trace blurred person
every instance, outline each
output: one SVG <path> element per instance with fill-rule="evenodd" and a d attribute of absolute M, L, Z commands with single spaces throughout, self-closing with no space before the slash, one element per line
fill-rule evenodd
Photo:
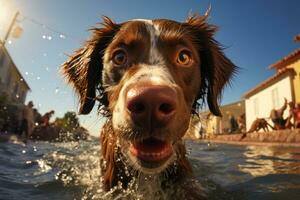
<path fill-rule="evenodd" d="M 277 109 L 272 109 L 270 115 L 270 117 L 272 121 L 274 124 L 274 128 L 275 130 L 284 129 L 285 127 L 286 121 L 283 117 L 284 111 L 286 110 L 287 106 L 287 100 L 288 99 L 284 98 L 284 104 L 281 108 Z"/>
<path fill-rule="evenodd" d="M 32 101 L 29 101 L 26 107 L 25 105 L 22 112 L 22 122 L 20 134 L 22 135 L 24 132 L 26 138 L 29 138 L 33 130 L 34 126 L 34 116 L 33 107 L 34 105 Z"/>
<path fill-rule="evenodd" d="M 33 109 L 34 115 L 34 121 L 36 126 L 41 125 L 43 121 L 42 118 L 41 114 L 40 114 L 36 108 Z"/>
<path fill-rule="evenodd" d="M 49 124 L 50 119 L 53 115 L 55 112 L 56 111 L 52 110 L 51 111 L 44 114 L 42 118 L 42 125 L 45 126 L 49 126 L 50 122 Z"/>
<path fill-rule="evenodd" d="M 300 103 L 298 103 L 296 104 L 295 113 L 294 117 L 295 115 L 295 122 L 294 127 L 296 128 L 300 128 Z"/>
<path fill-rule="evenodd" d="M 234 133 L 237 129 L 238 131 L 238 123 L 234 116 L 232 115 L 229 116 L 230 129 L 230 133 Z"/>
<path fill-rule="evenodd" d="M 239 131 L 244 132 L 246 131 L 245 118 L 245 113 L 244 113 L 240 115 L 237 120 L 238 124 Z"/>
<path fill-rule="evenodd" d="M 290 108 L 288 120 L 286 124 L 286 125 L 290 125 L 291 127 L 293 126 L 295 128 L 300 128 L 300 103 L 295 104 L 292 102 L 289 103 Z M 294 123 L 294 126 L 291 121 L 292 119 Z"/>

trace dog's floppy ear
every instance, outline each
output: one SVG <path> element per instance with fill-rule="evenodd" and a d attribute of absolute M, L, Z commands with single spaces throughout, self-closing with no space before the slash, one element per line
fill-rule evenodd
<path fill-rule="evenodd" d="M 213 37 L 213 36 L 217 29 L 216 26 L 211 25 L 206 22 L 207 16 L 193 15 L 188 18 L 186 22 L 191 30 L 193 37 L 194 41 L 197 45 L 199 49 L 198 52 L 200 56 L 201 64 L 200 68 L 201 72 L 201 82 L 200 91 L 197 100 L 202 98 L 205 93 L 207 97 L 207 102 L 210 110 L 213 114 L 217 116 L 221 116 L 221 114 L 218 103 L 220 99 L 224 86 L 229 82 L 230 78 L 237 68 L 224 54 L 220 45 Z"/>
<path fill-rule="evenodd" d="M 74 52 L 72 56 L 62 65 L 62 72 L 66 78 L 69 83 L 72 84 L 76 92 L 80 98 L 80 105 L 79 114 L 88 114 L 92 109 L 95 103 L 96 88 L 101 82 L 101 72 L 103 68 L 103 57 L 104 51 L 107 46 L 112 39 L 115 33 L 119 30 L 120 26 L 107 17 L 103 17 L 103 21 L 101 28 L 92 28 L 92 35 L 90 39 L 86 41 L 83 47 Z M 102 96 L 102 102 L 99 103 L 105 104 L 104 100 Z"/>

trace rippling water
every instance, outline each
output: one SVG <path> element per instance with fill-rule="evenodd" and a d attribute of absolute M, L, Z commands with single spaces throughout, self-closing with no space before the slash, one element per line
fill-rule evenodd
<path fill-rule="evenodd" d="M 67 199 L 110 199 L 112 194 L 103 192 L 100 182 L 99 153 L 100 148 L 98 140 L 87 141 L 64 143 L 30 142 L 26 144 L 19 142 L 10 143 L 6 142 L 0 143 L 0 199 L 28 199 L 32 200 L 49 199 L 58 199 L 62 200 Z M 209 192 L 209 199 L 271 199 L 300 199 L 300 148 L 290 147 L 254 146 L 244 146 L 213 144 L 198 142 L 187 141 L 187 145 L 189 150 L 189 158 L 194 168 L 194 172 L 197 179 Z M 118 199 L 126 199 L 126 193 L 132 193 L 132 191 L 125 191 Z"/>

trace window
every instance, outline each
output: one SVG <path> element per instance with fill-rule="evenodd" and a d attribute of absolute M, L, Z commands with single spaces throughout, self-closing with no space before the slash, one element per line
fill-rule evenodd
<path fill-rule="evenodd" d="M 259 115 L 259 103 L 258 98 L 255 98 L 253 102 L 254 104 L 254 113 L 256 117 Z"/>
<path fill-rule="evenodd" d="M 16 83 L 14 89 L 14 94 L 17 95 L 18 95 L 19 89 L 19 85 L 20 84 Z"/>
<path fill-rule="evenodd" d="M 272 103 L 273 109 L 280 107 L 279 106 L 279 101 L 278 92 L 278 88 L 275 88 L 271 90 L 272 99 Z"/>

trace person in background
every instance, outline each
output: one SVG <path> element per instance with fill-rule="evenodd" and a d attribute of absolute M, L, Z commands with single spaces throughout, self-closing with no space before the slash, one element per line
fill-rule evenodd
<path fill-rule="evenodd" d="M 295 104 L 294 102 L 289 102 L 289 106 L 290 108 L 289 110 L 289 114 L 286 125 L 287 126 L 289 127 L 300 128 L 300 103 Z M 292 119 L 294 123 L 294 126 L 291 121 Z"/>
<path fill-rule="evenodd" d="M 246 127 L 245 122 L 246 124 L 245 119 L 245 113 L 244 113 L 240 115 L 237 120 L 240 133 L 241 132 L 246 132 Z"/>
<path fill-rule="evenodd" d="M 284 120 L 283 116 L 285 109 L 286 111 L 287 105 L 287 100 L 288 99 L 284 98 L 284 105 L 280 108 L 276 110 L 277 109 L 272 109 L 270 115 L 270 117 L 271 119 L 274 124 L 274 129 L 276 130 L 283 129 L 285 128 L 286 120 Z"/>
<path fill-rule="evenodd" d="M 230 133 L 234 133 L 237 129 L 238 131 L 238 125 L 237 121 L 233 115 L 230 115 L 229 117 L 230 129 Z"/>
<path fill-rule="evenodd" d="M 32 101 L 29 101 L 27 105 L 27 106 L 24 107 L 22 113 L 22 121 L 21 130 L 21 134 L 22 136 L 24 132 L 25 133 L 25 137 L 28 138 L 29 138 L 33 130 L 34 126 L 34 116 L 33 107 L 34 105 Z"/>
<path fill-rule="evenodd" d="M 42 125 L 45 126 L 49 126 L 49 123 L 50 119 L 55 112 L 56 111 L 52 110 L 51 111 L 44 114 L 42 118 Z"/>
<path fill-rule="evenodd" d="M 295 112 L 294 110 L 295 116 L 294 114 L 295 118 L 294 117 L 295 122 L 294 127 L 296 128 L 300 128 L 300 103 L 297 103 L 296 105 Z"/>
<path fill-rule="evenodd" d="M 35 107 L 33 110 L 34 114 L 34 118 L 35 126 L 37 126 L 41 124 L 42 124 L 43 120 L 42 122 L 42 116 L 41 115 Z"/>

